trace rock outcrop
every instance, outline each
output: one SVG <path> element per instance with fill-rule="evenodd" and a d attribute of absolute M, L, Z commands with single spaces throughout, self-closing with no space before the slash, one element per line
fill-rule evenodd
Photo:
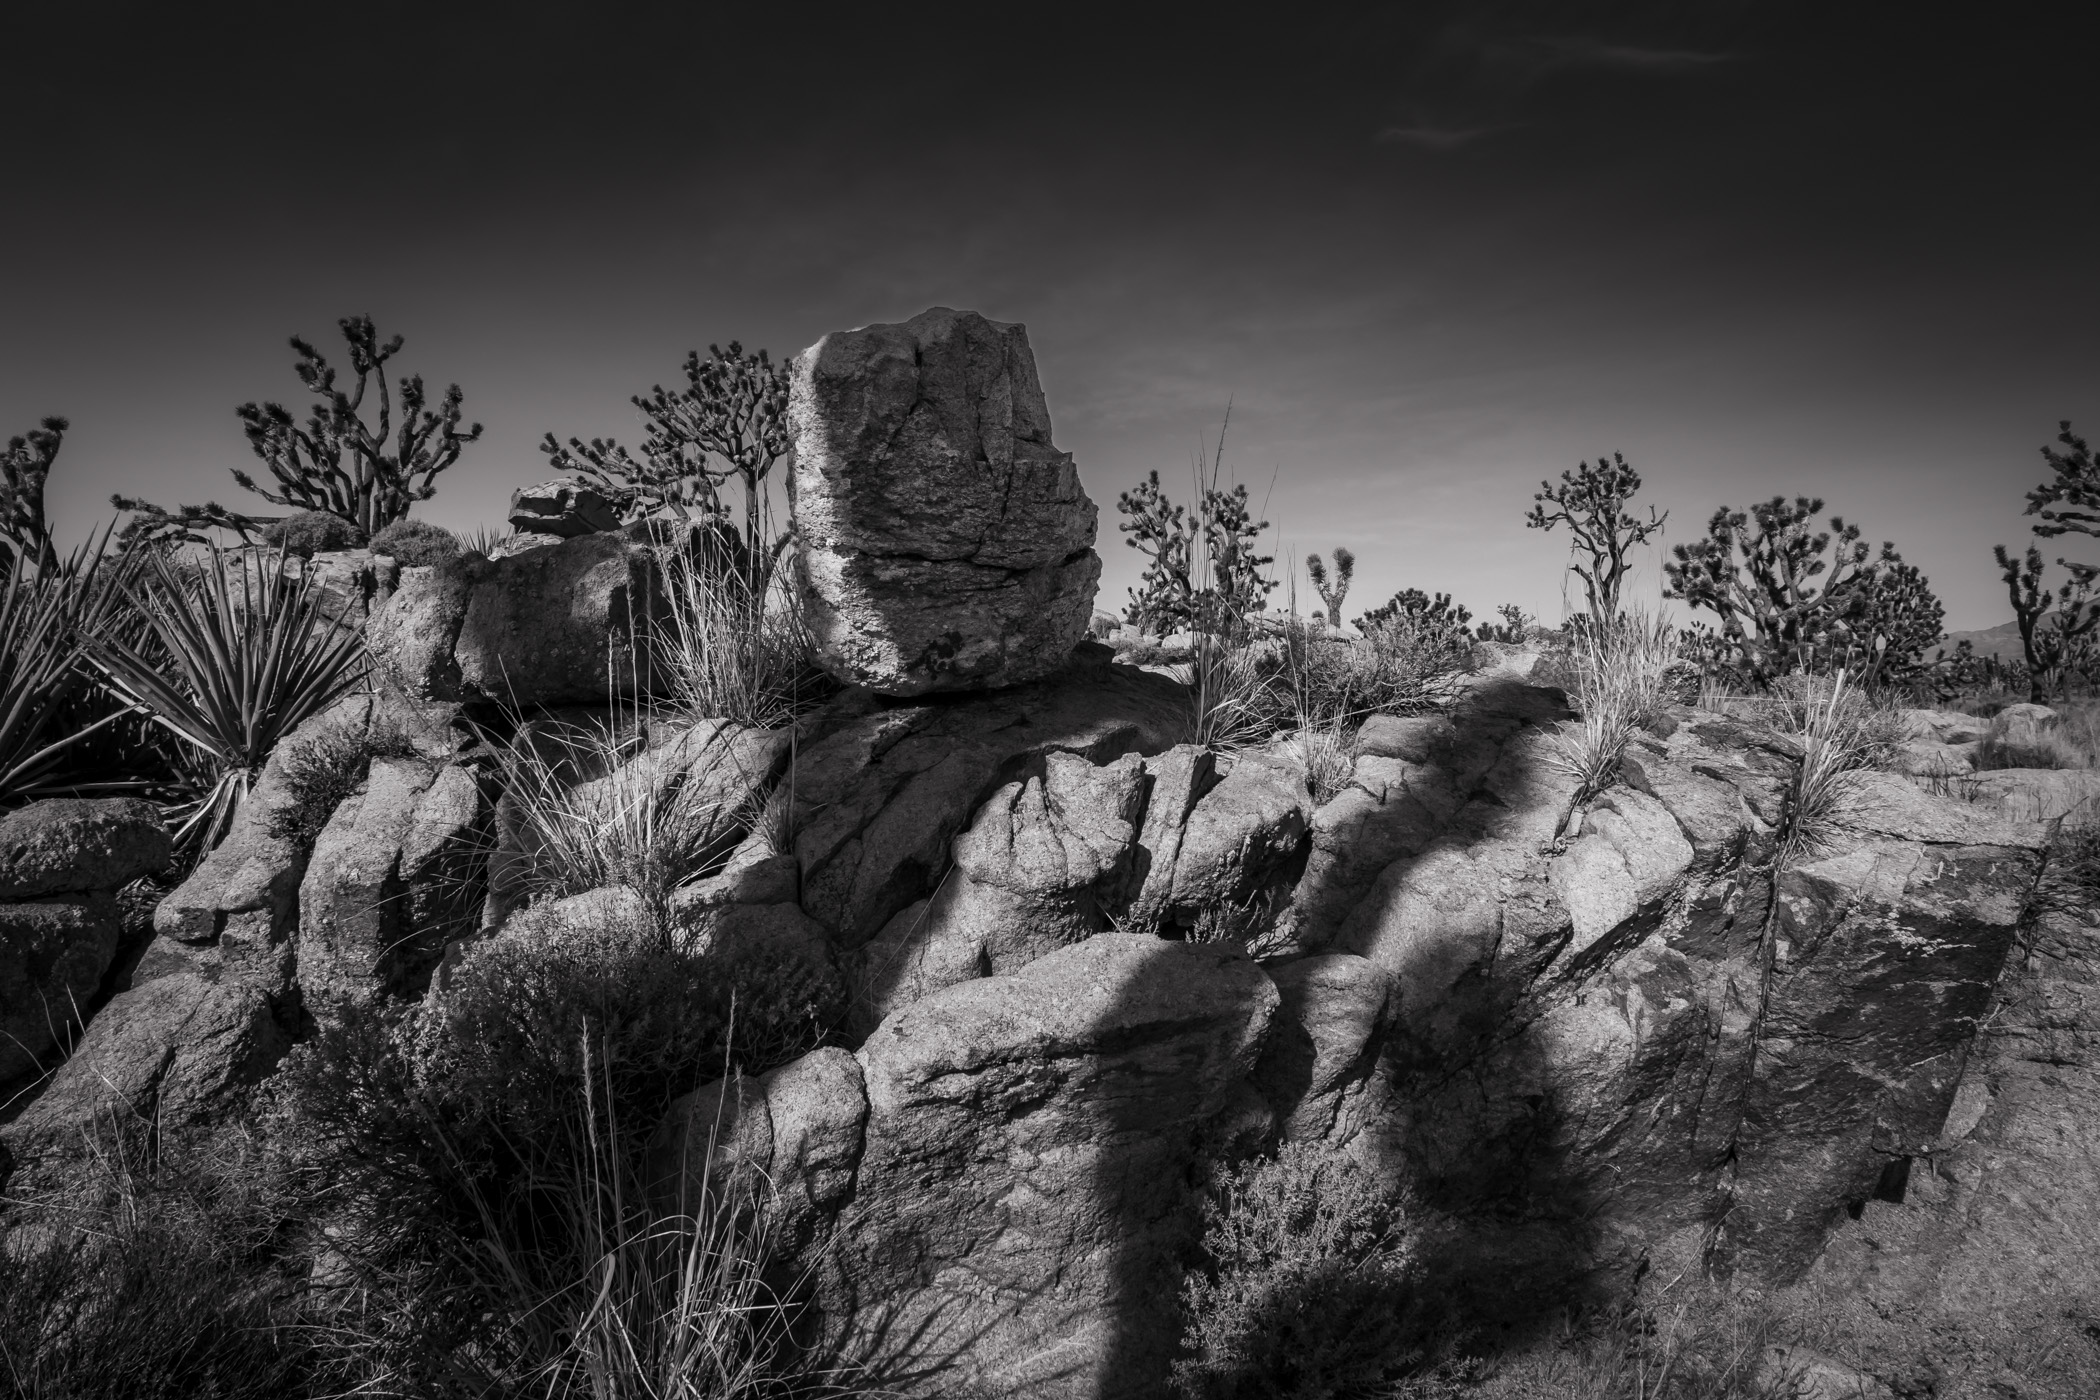
<path fill-rule="evenodd" d="M 29 1073 L 79 1025 L 117 955 L 123 921 L 114 892 L 138 877 L 159 873 L 170 858 L 170 838 L 155 808 L 138 799 L 59 800 L 34 803 L 0 817 L 0 1085 Z"/>
<path fill-rule="evenodd" d="M 418 701 L 496 704 L 518 708 L 570 704 L 600 704 L 650 691 L 659 684 L 651 628 L 669 613 L 656 551 L 622 533 L 589 533 L 491 562 L 470 556 L 446 564 L 401 570 L 399 587 L 374 614 L 366 632 L 376 673 L 387 686 Z"/>
<path fill-rule="evenodd" d="M 1056 671 L 1087 629 L 1101 563 L 1093 548 L 1097 517 L 1069 455 L 1056 449 L 1025 330 L 971 313 L 936 307 L 908 321 L 828 334 L 793 361 L 789 412 L 795 444 L 794 490 L 798 574 L 807 617 L 824 662 L 840 679 L 892 695 L 1010 686 Z"/>

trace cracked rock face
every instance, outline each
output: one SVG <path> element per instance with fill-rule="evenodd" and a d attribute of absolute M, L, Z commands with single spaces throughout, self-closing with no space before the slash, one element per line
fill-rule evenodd
<path fill-rule="evenodd" d="M 1093 546 L 1098 515 L 1068 454 L 1057 450 L 1024 328 L 937 307 L 907 321 L 828 334 L 793 361 L 789 415 L 795 443 L 793 486 L 801 593 L 822 661 L 840 679 L 892 695 L 1004 687 L 1040 678 L 1058 667 L 1085 635 L 1101 565 Z"/>

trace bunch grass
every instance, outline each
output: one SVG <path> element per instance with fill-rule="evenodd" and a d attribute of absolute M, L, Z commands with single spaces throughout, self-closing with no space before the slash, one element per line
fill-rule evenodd
<path fill-rule="evenodd" d="M 1578 806 L 1615 781 L 1621 758 L 1633 735 L 1656 719 L 1669 704 L 1679 652 L 1677 630 L 1660 616 L 1633 611 L 1606 622 L 1572 629 L 1567 664 L 1572 676 L 1571 694 L 1579 717 L 1554 735 L 1547 754 L 1548 763 L 1576 781 Z"/>

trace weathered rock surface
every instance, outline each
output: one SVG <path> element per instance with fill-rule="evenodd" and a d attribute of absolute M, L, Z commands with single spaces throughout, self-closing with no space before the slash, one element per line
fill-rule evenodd
<path fill-rule="evenodd" d="M 105 892 L 53 895 L 33 901 L 0 904 L 0 1084 L 27 1073 L 78 1025 L 116 953 L 122 924 L 115 899 Z"/>
<path fill-rule="evenodd" d="M 1159 754 L 1184 738 L 1187 724 L 1186 690 L 1172 680 L 1108 663 L 1107 649 L 1088 643 L 1064 672 L 1041 681 L 988 695 L 851 711 L 850 704 L 839 707 L 824 738 L 801 746 L 794 789 L 794 851 L 801 869 L 802 906 L 851 950 L 869 941 L 900 909 L 931 895 L 949 863 L 951 841 L 988 797 L 1033 756 L 1060 750 L 1103 765 L 1128 753 Z"/>
<path fill-rule="evenodd" d="M 480 779 L 467 769 L 408 759 L 374 759 L 364 790 L 341 803 L 318 839 L 301 885 L 296 958 L 300 985 L 315 1005 L 421 992 L 449 942 L 475 931 L 484 897 L 491 805 Z"/>
<path fill-rule="evenodd" d="M 77 1145 L 78 1136 L 113 1118 L 148 1122 L 168 1134 L 204 1123 L 235 1107 L 241 1091 L 261 1081 L 275 1066 L 292 1042 L 270 998 L 255 985 L 240 981 L 215 982 L 195 973 L 161 977 L 118 995 L 92 1020 L 82 1041 L 8 1132 L 15 1143 L 52 1142 L 57 1146 Z"/>
<path fill-rule="evenodd" d="M 299 919 L 299 892 L 309 853 L 280 833 L 280 821 L 295 806 L 296 794 L 286 772 L 292 755 L 326 735 L 362 737 L 374 709 L 369 697 L 353 696 L 298 727 L 274 749 L 223 839 L 180 886 L 160 902 L 154 913 L 155 932 L 162 938 L 213 950 L 212 959 L 278 993 L 290 983 L 290 941 Z"/>
<path fill-rule="evenodd" d="M 605 702 L 652 689 L 655 683 L 651 621 L 669 616 L 655 555 L 615 534 L 588 534 L 557 545 L 491 563 L 474 585 L 453 650 L 463 695 L 518 706 Z"/>
<path fill-rule="evenodd" d="M 658 683 L 651 637 L 652 620 L 668 616 L 655 552 L 616 533 L 590 533 L 494 561 L 466 557 L 455 563 L 402 570 L 400 586 L 374 614 L 366 632 L 376 672 L 385 683 L 418 700 L 534 706 L 603 703 L 649 690 Z"/>
<path fill-rule="evenodd" d="M 304 565 L 304 574 L 321 598 L 325 614 L 352 627 L 363 627 L 373 612 L 387 600 L 399 583 L 400 564 L 390 556 L 376 554 L 367 549 L 315 553 Z"/>
<path fill-rule="evenodd" d="M 1026 773 L 993 793 L 951 845 L 954 865 L 930 900 L 906 907 L 859 953 L 853 1031 L 863 1037 L 887 1014 L 955 982 L 1017 970 L 1033 959 L 1109 928 L 1111 912 L 1127 901 L 1139 818 L 1146 800 L 1146 763 L 1133 753 L 1099 766 L 1076 754 L 1053 750 L 1030 760 Z"/>
<path fill-rule="evenodd" d="M 514 531 L 568 538 L 584 534 L 617 530 L 620 524 L 618 513 L 602 494 L 574 478 L 560 478 L 515 490 L 512 494 L 507 518 Z"/>
<path fill-rule="evenodd" d="M 170 859 L 170 838 L 154 805 L 138 798 L 111 799 L 59 799 L 33 803 L 0 817 L 0 900 L 18 900 L 98 889 L 113 890 L 136 878 L 160 872 Z"/>
<path fill-rule="evenodd" d="M 2100 1351 L 2089 1330 L 2100 1311 L 2100 1264 L 2091 1245 L 2100 1237 L 2100 922 L 2086 900 L 2051 899 L 2023 936 L 1968 1060 L 1952 1110 L 1937 1137 L 1910 1157 L 1895 1157 L 1856 1222 L 1842 1222 L 1803 1289 L 1861 1300 L 1860 1346 L 1873 1372 L 1908 1383 L 1908 1393 L 1947 1396 L 2079 1396 L 2100 1394 Z"/>
<path fill-rule="evenodd" d="M 1184 1250 L 1197 1223 L 1187 1180 L 1219 1118 L 1239 1108 L 1278 996 L 1258 967 L 1238 954 L 1135 935 L 1104 934 L 1034 961 L 1015 974 L 955 985 L 891 1017 L 859 1051 L 868 1115 L 851 1198 L 832 1225 L 819 1299 L 848 1344 L 936 1392 L 974 1383 L 1013 1396 L 1152 1396 L 1160 1393 L 1179 1327 L 1174 1299 Z"/>
<path fill-rule="evenodd" d="M 793 361 L 789 412 L 795 443 L 796 560 L 805 609 L 826 666 L 842 680 L 896 696 L 1015 685 L 1056 671 L 1086 631 L 1101 562 L 1093 550 L 1097 516 L 1069 455 L 1056 449 L 1025 330 L 971 313 L 935 308 L 907 321 L 829 334 Z"/>

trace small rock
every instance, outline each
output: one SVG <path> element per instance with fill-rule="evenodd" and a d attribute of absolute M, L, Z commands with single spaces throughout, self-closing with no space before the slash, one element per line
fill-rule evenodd
<path fill-rule="evenodd" d="M 561 478 L 513 491 L 507 519 L 515 531 L 564 538 L 619 529 L 618 513 L 602 494 L 572 478 Z"/>

